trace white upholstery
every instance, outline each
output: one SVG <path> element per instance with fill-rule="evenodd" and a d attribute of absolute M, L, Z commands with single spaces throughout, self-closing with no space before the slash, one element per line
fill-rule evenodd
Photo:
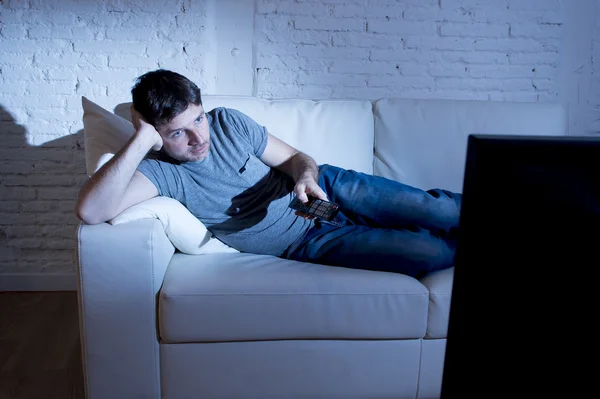
<path fill-rule="evenodd" d="M 419 377 L 419 384 L 416 398 L 421 399 L 436 399 L 440 397 L 440 388 L 442 383 L 446 343 L 446 339 L 427 339 L 422 341 L 421 349 Z"/>
<path fill-rule="evenodd" d="M 82 95 L 82 102 L 83 114 L 82 118 L 84 126 L 84 143 L 86 162 L 86 169 L 89 176 L 96 172 L 102 164 L 108 161 L 131 137 L 135 131 L 129 117 L 127 119 L 121 118 L 105 109 Z"/>
<path fill-rule="evenodd" d="M 468 134 L 550 135 L 564 135 L 567 128 L 566 112 L 562 106 L 556 104 L 536 103 L 518 103 L 468 100 L 394 99 L 381 99 L 376 102 L 374 107 L 376 136 L 375 147 L 374 174 L 400 181 L 423 189 L 440 188 L 462 193 L 463 176 L 467 146 Z"/>
<path fill-rule="evenodd" d="M 83 361 L 85 376 L 85 388 L 89 398 L 158 398 L 160 394 L 159 344 L 157 335 L 156 300 L 167 266 L 174 253 L 174 248 L 168 239 L 160 222 L 156 219 L 145 219 L 117 226 L 105 224 L 80 226 L 78 231 L 77 256 L 78 261 L 80 326 Z"/>
<path fill-rule="evenodd" d="M 434 272 L 422 278 L 420 281 L 427 289 L 429 293 L 429 303 L 427 329 L 425 337 L 429 339 L 444 339 L 447 335 L 451 295 L 454 272 L 454 268 L 450 268 Z"/>
<path fill-rule="evenodd" d="M 248 115 L 260 124 L 266 127 L 269 132 L 294 147 L 313 157 L 318 164 L 329 163 L 345 168 L 372 174 L 373 166 L 373 151 L 374 129 L 372 103 L 368 101 L 323 100 L 319 101 L 303 100 L 267 100 L 249 97 L 217 96 L 203 96 L 203 105 L 206 111 L 219 107 L 235 108 Z"/>
<path fill-rule="evenodd" d="M 164 398 L 251 399 L 369 399 L 374 398 L 393 399 L 414 398 L 419 385 L 428 385 L 428 381 L 420 381 L 421 342 L 417 340 L 293 340 L 281 341 L 224 342 L 216 344 L 161 344 L 161 365 L 163 389 L 168 393 Z M 434 392 L 439 378 L 425 392 Z M 440 361 L 434 361 L 432 365 L 437 365 Z"/>
<path fill-rule="evenodd" d="M 165 276 L 159 302 L 160 336 L 163 341 L 171 343 L 303 339 L 412 339 L 424 337 L 427 326 L 427 311 L 429 296 L 427 289 L 416 280 L 405 275 L 390 273 L 372 273 L 368 271 L 327 266 L 291 261 L 271 256 L 241 253 L 237 254 L 213 254 L 201 258 L 191 255 L 175 254 Z"/>
<path fill-rule="evenodd" d="M 440 393 L 454 268 L 443 270 L 417 280 L 403 275 L 312 265 L 261 255 L 242 253 L 219 253 L 192 255 L 176 253 L 156 218 L 113 225 L 79 226 L 78 259 L 82 344 L 88 399 L 119 398 L 346 398 L 438 398 Z M 534 135 L 566 135 L 566 118 L 563 108 L 550 104 L 501 103 L 477 101 L 386 99 L 376 102 L 374 112 L 370 101 L 263 100 L 244 97 L 204 96 L 207 111 L 219 105 L 239 109 L 266 126 L 270 132 L 314 157 L 318 163 L 327 163 L 395 179 L 424 189 L 437 187 L 461 192 L 468 133 L 484 133 Z"/>
<path fill-rule="evenodd" d="M 177 200 L 164 196 L 157 196 L 132 206 L 122 212 L 107 222 L 113 225 L 125 223 L 140 219 L 155 218 L 161 221 L 165 229 L 165 233 L 171 242 L 180 252 L 195 255 L 218 252 L 223 253 L 240 252 L 215 238 L 199 219 L 193 216 L 185 206 Z"/>

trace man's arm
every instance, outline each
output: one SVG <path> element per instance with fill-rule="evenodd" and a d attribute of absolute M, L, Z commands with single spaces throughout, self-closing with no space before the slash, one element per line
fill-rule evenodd
<path fill-rule="evenodd" d="M 291 176 L 296 184 L 294 190 L 296 194 L 301 201 L 306 203 L 308 201 L 307 194 L 324 200 L 328 200 L 327 196 L 323 190 L 318 186 L 318 167 L 313 159 L 307 155 L 301 152 L 274 136 L 268 133 L 268 140 L 266 148 L 260 158 L 264 163 L 281 171 Z"/>
<path fill-rule="evenodd" d="M 158 149 L 162 146 L 162 139 L 152 126 L 140 120 L 139 116 L 132 111 L 136 132 L 124 147 L 110 160 L 95 173 L 91 177 L 81 189 L 79 195 L 75 210 L 78 217 L 83 221 L 89 224 L 97 224 L 109 220 L 131 206 L 158 195 L 158 191 L 152 182 L 137 170 L 140 163 L 151 148 Z"/>

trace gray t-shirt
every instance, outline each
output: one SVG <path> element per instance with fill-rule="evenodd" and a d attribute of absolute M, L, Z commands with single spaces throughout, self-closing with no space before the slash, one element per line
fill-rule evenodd
<path fill-rule="evenodd" d="M 279 256 L 292 244 L 303 236 L 314 222 L 295 215 L 293 210 L 288 206 L 293 197 L 294 180 L 280 171 L 265 164 L 259 159 L 267 146 L 267 130 L 241 112 L 233 109 L 220 107 L 206 113 L 210 134 L 209 155 L 199 162 L 172 163 L 164 160 L 146 158 L 140 163 L 138 170 L 151 180 L 158 189 L 159 195 L 173 198 L 179 201 L 211 231 L 221 241 L 239 251 Z"/>

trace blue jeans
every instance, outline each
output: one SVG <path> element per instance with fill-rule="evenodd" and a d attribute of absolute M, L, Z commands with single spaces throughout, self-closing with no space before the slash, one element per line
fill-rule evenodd
<path fill-rule="evenodd" d="M 340 211 L 332 223 L 317 221 L 300 243 L 284 253 L 283 257 L 294 260 L 344 267 L 401 273 L 418 278 L 428 273 L 453 266 L 462 195 L 441 189 L 422 190 L 385 178 L 322 164 L 319 168 L 319 186 L 327 193 L 329 200 L 340 205 Z"/>

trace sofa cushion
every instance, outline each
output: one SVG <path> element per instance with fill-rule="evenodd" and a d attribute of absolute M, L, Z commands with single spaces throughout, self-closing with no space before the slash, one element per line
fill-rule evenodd
<path fill-rule="evenodd" d="M 449 315 L 454 272 L 454 267 L 433 272 L 427 275 L 420 280 L 423 285 L 427 288 L 430 294 L 426 338 L 432 339 L 447 338 Z"/>
<path fill-rule="evenodd" d="M 411 339 L 424 337 L 426 330 L 429 292 L 419 281 L 405 275 L 335 267 L 292 261 L 271 256 L 240 253 L 201 255 L 175 254 L 166 273 L 159 299 L 159 325 L 161 341 L 170 343 L 244 341 L 298 339 Z"/>
<path fill-rule="evenodd" d="M 87 175 L 91 176 L 106 162 L 125 145 L 134 133 L 135 129 L 130 121 L 111 112 L 82 95 L 81 100 L 82 100 L 84 135 L 84 143 Z"/>
<path fill-rule="evenodd" d="M 143 201 L 126 209 L 107 223 L 114 225 L 128 223 L 140 219 L 154 218 L 159 219 L 163 226 L 165 233 L 174 246 L 180 251 L 187 254 L 202 254 L 218 252 L 240 252 L 222 242 L 211 233 L 200 220 L 193 216 L 185 206 L 177 200 L 164 196 L 158 196 L 153 198 Z"/>
<path fill-rule="evenodd" d="M 469 134 L 547 135 L 565 135 L 567 131 L 567 121 L 565 109 L 561 105 L 545 103 L 525 103 L 490 101 L 461 100 L 413 99 L 382 99 L 375 102 L 375 147 L 374 174 L 390 178 L 422 189 L 441 188 L 462 193 L 463 178 L 468 138 Z"/>

